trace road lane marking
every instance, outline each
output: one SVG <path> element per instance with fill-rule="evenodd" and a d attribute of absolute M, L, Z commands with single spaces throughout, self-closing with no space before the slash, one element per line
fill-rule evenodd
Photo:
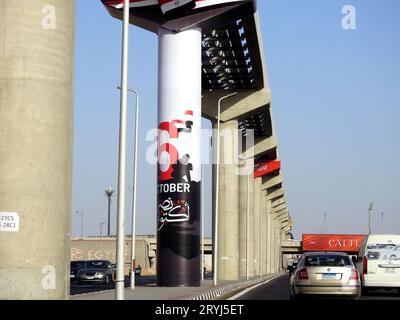
<path fill-rule="evenodd" d="M 226 300 L 236 300 L 242 296 L 253 290 L 258 287 L 266 284 L 282 276 L 282 274 L 279 274 L 261 283 L 255 285 L 246 289 L 231 297 Z"/>

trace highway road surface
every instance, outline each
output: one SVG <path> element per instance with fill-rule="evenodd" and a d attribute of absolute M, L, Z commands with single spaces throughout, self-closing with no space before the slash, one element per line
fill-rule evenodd
<path fill-rule="evenodd" d="M 290 300 L 289 280 L 287 275 L 284 275 L 264 285 L 258 287 L 241 296 L 236 300 Z M 74 283 L 71 286 L 71 295 L 82 294 L 114 289 L 114 285 L 80 285 L 80 286 Z M 400 295 L 397 290 L 386 291 L 384 290 L 380 290 L 368 294 L 367 296 L 362 296 L 359 300 L 400 300 Z M 145 276 L 136 278 L 136 284 L 139 286 L 149 286 L 154 287 L 156 282 L 156 276 Z M 129 287 L 129 281 L 127 278 L 126 283 L 126 287 Z"/>
<path fill-rule="evenodd" d="M 290 293 L 289 280 L 287 275 L 284 275 L 264 285 L 258 287 L 245 294 L 236 300 L 290 300 Z M 360 300 L 400 300 L 400 295 L 397 290 L 392 290 L 388 291 L 382 290 L 378 290 L 360 298 Z"/>

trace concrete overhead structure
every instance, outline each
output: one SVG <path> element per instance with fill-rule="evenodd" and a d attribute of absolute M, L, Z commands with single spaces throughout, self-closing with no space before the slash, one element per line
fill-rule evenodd
<path fill-rule="evenodd" d="M 222 104 L 220 117 L 222 123 L 234 120 L 238 121 L 239 137 L 244 139 L 250 135 L 254 138 L 254 146 L 247 146 L 244 142 L 241 146 L 242 153 L 238 155 L 238 159 L 245 159 L 252 161 L 270 162 L 279 160 L 278 151 L 278 139 L 274 129 L 271 105 L 271 95 L 264 57 L 260 23 L 258 13 L 254 14 L 243 19 L 240 24 L 244 31 L 242 38 L 250 48 L 247 56 L 253 65 L 251 69 L 256 75 L 253 82 L 253 88 L 243 87 L 232 82 L 226 84 L 226 88 L 218 88 L 218 84 L 223 85 L 227 74 L 220 74 L 221 79 L 218 83 L 218 75 L 210 76 L 205 70 L 203 74 L 203 93 L 202 110 L 203 116 L 215 123 L 218 115 L 217 110 L 218 99 L 234 91 L 239 93 Z M 252 178 L 250 214 L 249 259 L 249 277 L 257 277 L 263 274 L 281 271 L 280 244 L 280 235 L 285 226 L 286 221 L 278 219 L 278 214 L 287 208 L 283 184 L 284 180 L 280 170 L 275 170 L 257 178 Z M 246 218 L 246 177 L 239 177 L 239 210 L 238 227 L 233 227 L 232 232 L 239 230 L 239 277 L 243 278 L 246 273 L 246 230 L 245 226 Z M 232 55 L 225 52 L 224 57 L 213 56 L 216 64 L 225 62 L 227 56 L 231 59 Z M 232 31 L 233 26 L 228 25 L 220 30 L 216 30 L 213 34 L 223 34 L 225 29 Z M 232 235 L 225 231 L 219 235 L 219 241 L 225 236 L 232 240 Z M 218 259 L 227 256 L 223 248 L 219 247 Z M 202 56 L 206 56 L 207 42 L 211 35 L 205 34 L 204 39 L 206 46 Z M 237 279 L 222 277 L 219 272 L 218 280 L 235 280 Z M 219 209 L 218 216 L 224 215 L 223 208 Z M 235 194 L 230 194 L 226 197 L 234 200 Z M 226 179 L 221 171 L 220 181 Z M 245 129 L 255 131 L 252 133 L 246 133 Z M 206 62 L 202 64 L 209 67 L 210 63 Z M 291 228 L 283 230 L 287 234 Z"/>
<path fill-rule="evenodd" d="M 26 0 L 16 1 L 0 0 L 0 212 L 13 212 L 19 215 L 19 228 L 14 232 L 0 232 L 0 299 L 67 299 L 69 295 L 69 275 L 71 208 L 72 137 L 75 6 L 75 0 Z"/>
<path fill-rule="evenodd" d="M 220 117 L 222 131 L 226 129 L 234 133 L 231 143 L 220 141 L 221 164 L 218 178 L 215 163 L 213 170 L 213 181 L 214 199 L 218 187 L 218 209 L 213 205 L 213 216 L 218 218 L 218 233 L 213 243 L 217 242 L 217 280 L 237 280 L 246 276 L 254 277 L 279 268 L 271 266 L 273 262 L 278 266 L 279 260 L 280 237 L 276 236 L 284 227 L 278 218 L 287 205 L 284 199 L 283 178 L 280 174 L 280 165 L 277 136 L 274 128 L 271 107 L 271 90 L 269 85 L 259 15 L 257 9 L 257 1 L 249 0 L 238 1 L 220 0 L 195 0 L 184 2 L 191 5 L 183 8 L 186 15 L 177 15 L 171 21 L 155 6 L 136 10 L 137 6 L 149 7 L 149 1 L 136 1 L 131 4 L 131 23 L 155 33 L 161 28 L 177 33 L 198 27 L 202 32 L 202 116 L 210 120 L 215 128 Z M 112 16 L 121 19 L 121 1 L 103 0 Z M 239 170 L 242 162 L 250 162 L 257 166 L 250 180 L 251 187 L 247 187 L 247 174 Z M 183 5 L 182 1 L 165 1 L 170 8 Z M 221 99 L 234 92 L 238 93 L 222 102 L 219 115 L 218 106 Z M 214 133 L 213 137 L 214 155 L 216 151 L 216 138 Z M 274 210 L 275 206 L 279 209 L 278 213 Z M 255 142 L 249 145 L 249 139 Z M 228 159 L 230 163 L 223 163 Z M 246 208 L 250 208 L 248 215 Z M 215 185 L 218 179 L 219 186 Z"/>

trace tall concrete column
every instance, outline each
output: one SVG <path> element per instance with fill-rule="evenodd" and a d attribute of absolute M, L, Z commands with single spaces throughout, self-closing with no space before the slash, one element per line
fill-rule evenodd
<path fill-rule="evenodd" d="M 239 186 L 238 163 L 238 121 L 234 120 L 220 124 L 220 156 L 219 201 L 218 224 L 218 255 L 217 260 L 218 276 L 218 280 L 239 280 Z"/>
<path fill-rule="evenodd" d="M 265 200 L 264 191 L 262 192 L 261 201 L 261 274 L 263 275 L 267 274 L 267 213 Z"/>
<path fill-rule="evenodd" d="M 261 276 L 261 232 L 262 228 L 261 223 L 262 225 L 261 217 L 262 219 L 261 212 L 261 208 L 262 186 L 262 178 L 260 177 L 254 179 L 254 213 L 253 230 L 254 236 L 253 245 L 254 251 L 253 260 L 254 264 L 255 276 Z"/>
<path fill-rule="evenodd" d="M 249 175 L 241 174 L 239 177 L 239 275 L 241 279 L 245 279 L 248 273 L 249 277 L 251 276 L 250 267 L 252 259 L 252 244 L 250 240 L 252 231 L 250 222 L 253 210 L 253 197 L 254 177 L 254 173 L 247 174 Z M 251 159 L 241 161 L 241 172 L 243 173 L 247 172 L 246 168 L 253 168 L 254 160 L 252 157 Z M 249 260 L 247 263 L 247 257 Z"/>
<path fill-rule="evenodd" d="M 75 15 L 75 0 L 22 0 L 18 1 L 0 0 L 0 212 L 11 212 L 19 215 L 19 229 L 15 232 L 0 232 L 0 299 L 68 299 L 69 293 L 70 230 L 71 220 L 72 121 L 73 109 L 73 71 Z"/>
<path fill-rule="evenodd" d="M 275 268 L 275 272 L 280 272 L 281 270 L 281 250 L 280 231 L 280 224 L 279 220 L 275 219 L 275 237 L 276 241 L 275 246 L 275 254 L 276 254 L 275 258 L 276 264 Z"/>
<path fill-rule="evenodd" d="M 273 215 L 272 213 L 268 213 L 267 216 L 267 272 L 268 274 L 272 273 L 272 269 L 273 251 Z"/>
<path fill-rule="evenodd" d="M 249 223 L 249 247 L 248 245 L 249 251 L 249 261 L 248 265 L 249 269 L 249 277 L 252 278 L 256 276 L 255 269 L 255 265 L 254 260 L 256 249 L 254 245 L 255 241 L 255 234 L 253 230 L 254 229 L 254 225 L 256 221 L 255 219 L 254 202 L 254 190 L 255 182 L 254 175 L 251 175 L 250 184 L 250 202 Z"/>
<path fill-rule="evenodd" d="M 287 257 L 283 255 L 282 242 L 282 241 L 286 240 L 285 234 L 286 233 L 281 230 L 280 231 L 281 247 L 281 262 L 282 270 L 286 270 L 287 266 Z"/>
<path fill-rule="evenodd" d="M 274 233 L 275 227 L 275 222 L 274 215 L 271 215 L 271 228 L 270 226 L 271 232 L 271 254 L 271 258 L 270 262 L 271 268 L 271 273 L 275 273 L 276 272 L 275 269 L 276 263 L 275 259 L 276 255 L 275 254 L 276 250 L 276 246 L 275 231 Z"/>
<path fill-rule="evenodd" d="M 262 209 L 261 214 L 262 212 L 262 239 L 261 243 L 262 247 L 262 273 L 263 275 L 267 274 L 267 269 L 268 257 L 267 253 L 268 241 L 268 224 L 267 226 L 268 220 L 268 205 L 266 199 L 266 192 L 264 191 L 263 190 L 261 199 Z"/>
<path fill-rule="evenodd" d="M 271 270 L 272 250 L 272 232 L 273 228 L 272 227 L 273 219 L 273 215 L 271 205 L 271 201 L 267 199 L 265 195 L 265 200 L 267 209 L 266 220 L 266 228 L 267 232 L 266 237 L 266 251 L 267 261 L 266 270 L 267 274 L 270 274 L 272 269 Z"/>

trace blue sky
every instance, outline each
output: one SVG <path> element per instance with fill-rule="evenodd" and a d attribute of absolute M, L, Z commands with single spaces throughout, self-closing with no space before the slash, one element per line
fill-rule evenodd
<path fill-rule="evenodd" d="M 370 202 L 374 202 L 373 231 L 381 232 L 380 212 L 385 212 L 384 231 L 388 233 L 400 233 L 400 123 L 400 2 L 396 0 L 258 0 L 270 84 L 273 94 L 273 114 L 279 140 L 280 156 L 282 160 L 286 194 L 294 225 L 294 235 L 298 238 L 304 233 L 365 233 L 367 229 L 367 210 Z M 116 87 L 120 80 L 121 22 L 110 17 L 99 1 L 77 0 L 76 60 L 73 193 L 73 210 L 84 210 L 84 235 L 99 235 L 99 223 L 106 220 L 107 206 L 103 190 L 109 186 L 117 188 L 119 97 Z M 145 162 L 145 133 L 157 126 L 157 36 L 146 31 L 130 27 L 130 53 L 129 84 L 141 93 L 140 156 L 139 168 L 138 234 L 154 234 L 156 226 L 156 168 Z M 357 15 L 357 30 L 347 31 L 341 27 L 342 7 L 347 4 L 354 5 Z M 210 235 L 210 192 L 206 192 L 206 232 Z M 80 221 L 75 213 L 73 219 L 73 236 L 80 235 Z M 134 96 L 130 96 L 130 118 L 133 120 Z M 130 206 L 128 203 L 126 231 L 130 231 Z M 328 224 L 324 226 L 323 213 L 327 212 Z M 205 183 L 210 185 L 209 167 Z M 114 198 L 113 213 L 115 218 L 116 202 Z M 133 121 L 128 134 L 132 137 Z M 208 121 L 203 121 L 203 127 L 209 127 Z M 133 162 L 130 151 L 128 161 Z M 129 182 L 133 175 L 129 169 Z M 116 230 L 114 217 L 112 230 Z"/>

